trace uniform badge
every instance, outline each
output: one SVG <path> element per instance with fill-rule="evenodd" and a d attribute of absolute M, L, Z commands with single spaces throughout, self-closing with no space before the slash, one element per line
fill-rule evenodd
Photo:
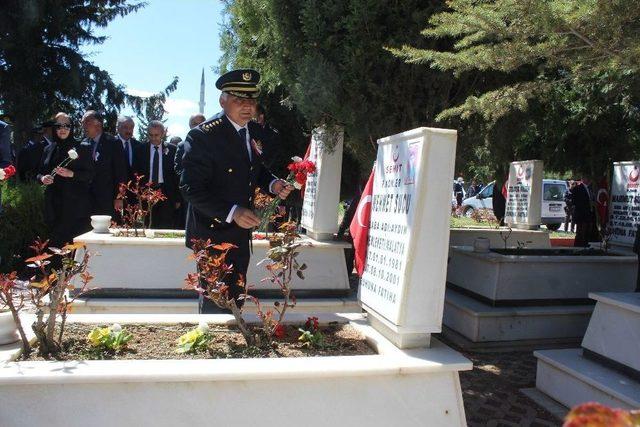
<path fill-rule="evenodd" d="M 262 145 L 261 141 L 253 139 L 252 138 L 251 143 L 252 147 L 254 150 L 258 155 L 262 155 L 263 146 Z"/>
<path fill-rule="evenodd" d="M 242 77 L 244 81 L 250 81 L 252 76 L 250 72 L 246 72 L 242 74 Z"/>

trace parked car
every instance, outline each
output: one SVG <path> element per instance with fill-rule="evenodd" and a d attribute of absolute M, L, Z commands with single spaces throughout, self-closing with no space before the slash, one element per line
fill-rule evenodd
<path fill-rule="evenodd" d="M 543 190 L 541 212 L 541 222 L 550 230 L 554 231 L 559 229 L 565 218 L 565 209 L 564 195 L 567 188 L 566 182 L 562 180 L 543 179 Z M 465 199 L 462 204 L 462 211 L 465 216 L 471 217 L 475 209 L 488 209 L 493 210 L 492 198 L 495 181 L 488 184 L 475 196 Z"/>

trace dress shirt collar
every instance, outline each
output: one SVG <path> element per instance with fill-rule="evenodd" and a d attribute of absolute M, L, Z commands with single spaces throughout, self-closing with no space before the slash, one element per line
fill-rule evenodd
<path fill-rule="evenodd" d="M 229 121 L 233 126 L 237 132 L 241 129 L 245 128 L 248 132 L 248 128 L 247 125 L 243 126 L 241 126 L 230 119 L 228 115 L 226 115 L 226 116 Z"/>

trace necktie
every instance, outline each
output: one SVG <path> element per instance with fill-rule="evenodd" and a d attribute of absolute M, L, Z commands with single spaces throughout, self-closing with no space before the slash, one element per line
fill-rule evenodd
<path fill-rule="evenodd" d="M 243 148 L 246 152 L 247 149 L 246 147 L 247 143 L 246 142 L 247 130 L 246 128 L 242 128 L 238 130 L 238 133 L 242 141 Z M 248 151 L 247 150 L 247 154 L 249 158 L 250 161 L 251 159 L 251 157 Z"/>
<path fill-rule="evenodd" d="M 156 146 L 155 145 L 154 150 L 152 162 L 152 168 L 151 181 L 156 184 L 158 183 L 159 179 L 159 156 L 158 147 Z"/>
<path fill-rule="evenodd" d="M 129 163 L 129 166 L 132 166 L 131 156 L 131 152 L 130 141 L 126 141 L 125 143 L 124 141 L 126 154 L 127 158 L 127 162 Z"/>

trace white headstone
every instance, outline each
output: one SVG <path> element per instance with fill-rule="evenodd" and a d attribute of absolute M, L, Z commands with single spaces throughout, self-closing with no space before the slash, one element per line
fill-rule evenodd
<path fill-rule="evenodd" d="M 542 160 L 514 161 L 510 165 L 505 213 L 505 223 L 510 226 L 516 228 L 532 229 L 540 227 L 541 221 L 543 165 Z"/>
<path fill-rule="evenodd" d="M 640 223 L 640 161 L 627 161 L 613 163 L 613 174 L 611 186 L 611 197 L 609 225 L 611 226 L 611 243 L 623 246 L 631 247 L 634 243 L 637 227 Z"/>
<path fill-rule="evenodd" d="M 301 225 L 306 229 L 306 234 L 317 240 L 330 239 L 338 230 L 338 207 L 340 191 L 344 131 L 340 128 L 333 128 L 329 130 L 324 127 L 314 129 L 311 142 L 309 160 L 316 163 L 316 172 L 308 175 L 305 190 L 302 209 Z M 335 143 L 330 151 L 326 144 L 330 138 Z"/>
<path fill-rule="evenodd" d="M 371 205 L 371 214 L 366 265 L 360 284 L 359 299 L 373 325 L 400 348 L 429 346 L 431 333 L 441 332 L 447 265 L 451 188 L 451 177 L 454 173 L 455 153 L 457 134 L 456 130 L 419 128 L 379 140 Z"/>

